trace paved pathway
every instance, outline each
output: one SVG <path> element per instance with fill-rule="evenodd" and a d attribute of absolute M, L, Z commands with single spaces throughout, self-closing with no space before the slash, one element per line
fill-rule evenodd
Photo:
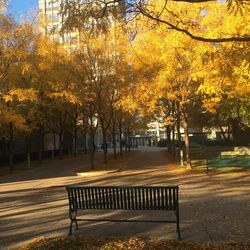
<path fill-rule="evenodd" d="M 85 158 L 69 159 L 17 174 L 0 178 L 0 249 L 14 249 L 35 237 L 44 236 L 67 235 L 69 226 L 67 200 L 65 185 L 72 184 L 97 185 L 163 185 L 180 184 L 181 229 L 184 240 L 205 241 L 248 241 L 250 234 L 250 173 L 224 174 L 206 176 L 201 173 L 189 172 L 177 169 L 176 165 L 169 163 L 165 152 L 158 149 L 147 149 L 130 155 L 124 170 L 106 175 L 97 177 L 92 176 L 82 177 L 74 175 L 74 169 L 79 167 L 89 159 Z M 175 226 L 171 225 L 135 223 L 89 223 L 81 222 L 78 234 L 93 236 L 130 236 L 135 235 L 145 237 L 171 239 L 175 238 Z M 162 212 L 150 214 L 150 212 L 136 213 L 129 212 L 128 215 L 142 218 L 150 216 L 158 219 L 166 215 Z M 98 213 L 94 211 L 89 211 L 92 217 L 108 216 L 113 217 L 119 216 L 121 212 Z"/>

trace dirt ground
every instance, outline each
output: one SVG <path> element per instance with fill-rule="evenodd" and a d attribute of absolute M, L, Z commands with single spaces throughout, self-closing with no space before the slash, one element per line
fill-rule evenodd
<path fill-rule="evenodd" d="M 88 156 L 83 156 L 47 164 L 40 167 L 0 178 L 0 249 L 15 249 L 36 237 L 45 236 L 59 236 L 67 235 L 69 226 L 67 197 L 65 186 L 73 184 L 78 185 L 180 185 L 180 210 L 182 239 L 187 240 L 208 242 L 212 241 L 225 241 L 244 242 L 249 241 L 250 233 L 250 172 L 217 174 L 206 176 L 203 172 L 187 171 L 170 162 L 165 151 L 157 148 L 145 148 L 129 153 L 116 163 L 113 159 L 106 172 L 100 160 L 96 162 L 102 171 L 89 172 L 80 176 L 76 175 L 75 170 L 82 172 L 88 168 Z M 120 237 L 135 236 L 158 239 L 176 239 L 175 226 L 167 224 L 147 223 L 115 223 L 101 222 L 95 223 L 83 222 L 79 224 L 80 229 L 75 233 L 81 235 L 103 237 Z M 142 218 L 149 217 L 159 219 L 170 215 L 165 212 L 103 212 L 89 211 L 86 215 L 92 218 L 109 217 L 115 218 L 132 217 Z"/>

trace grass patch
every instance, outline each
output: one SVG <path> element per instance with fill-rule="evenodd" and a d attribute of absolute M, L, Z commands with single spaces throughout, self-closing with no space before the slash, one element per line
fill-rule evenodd
<path fill-rule="evenodd" d="M 89 238 L 78 236 L 72 236 L 70 237 L 40 238 L 36 239 L 31 243 L 21 248 L 21 250 L 86 250 L 128 250 L 151 250 L 155 249 L 164 250 L 224 250 L 250 250 L 250 243 L 196 243 L 183 241 L 157 240 L 147 240 L 135 237 L 127 239 L 103 239 Z"/>
<path fill-rule="evenodd" d="M 212 173 L 222 173 L 245 172 L 250 171 L 250 156 L 232 155 L 226 155 L 220 156 L 221 151 L 216 148 L 210 147 L 212 148 L 206 148 L 207 152 L 203 149 L 201 149 L 195 150 L 191 149 L 191 156 L 193 169 L 196 170 L 206 172 L 207 170 L 207 166 L 208 164 L 209 172 Z"/>
<path fill-rule="evenodd" d="M 250 168 L 250 156 L 223 156 L 212 159 L 209 159 L 208 163 L 210 166 L 219 167 L 235 167 Z"/>

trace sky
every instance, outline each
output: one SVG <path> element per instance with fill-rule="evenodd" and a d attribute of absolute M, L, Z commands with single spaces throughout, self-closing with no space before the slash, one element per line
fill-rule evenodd
<path fill-rule="evenodd" d="M 20 20 L 20 17 L 22 17 L 25 19 L 32 15 L 32 12 L 34 17 L 34 13 L 38 10 L 38 0 L 9 0 L 9 3 L 8 12 L 13 14 L 16 19 L 16 20 Z M 36 11 L 34 11 L 35 9 Z"/>

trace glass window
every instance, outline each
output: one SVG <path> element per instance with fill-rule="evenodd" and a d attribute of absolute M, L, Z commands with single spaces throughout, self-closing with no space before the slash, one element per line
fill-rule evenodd
<path fill-rule="evenodd" d="M 46 8 L 59 7 L 60 5 L 60 1 L 58 0 L 47 0 L 46 3 Z"/>

